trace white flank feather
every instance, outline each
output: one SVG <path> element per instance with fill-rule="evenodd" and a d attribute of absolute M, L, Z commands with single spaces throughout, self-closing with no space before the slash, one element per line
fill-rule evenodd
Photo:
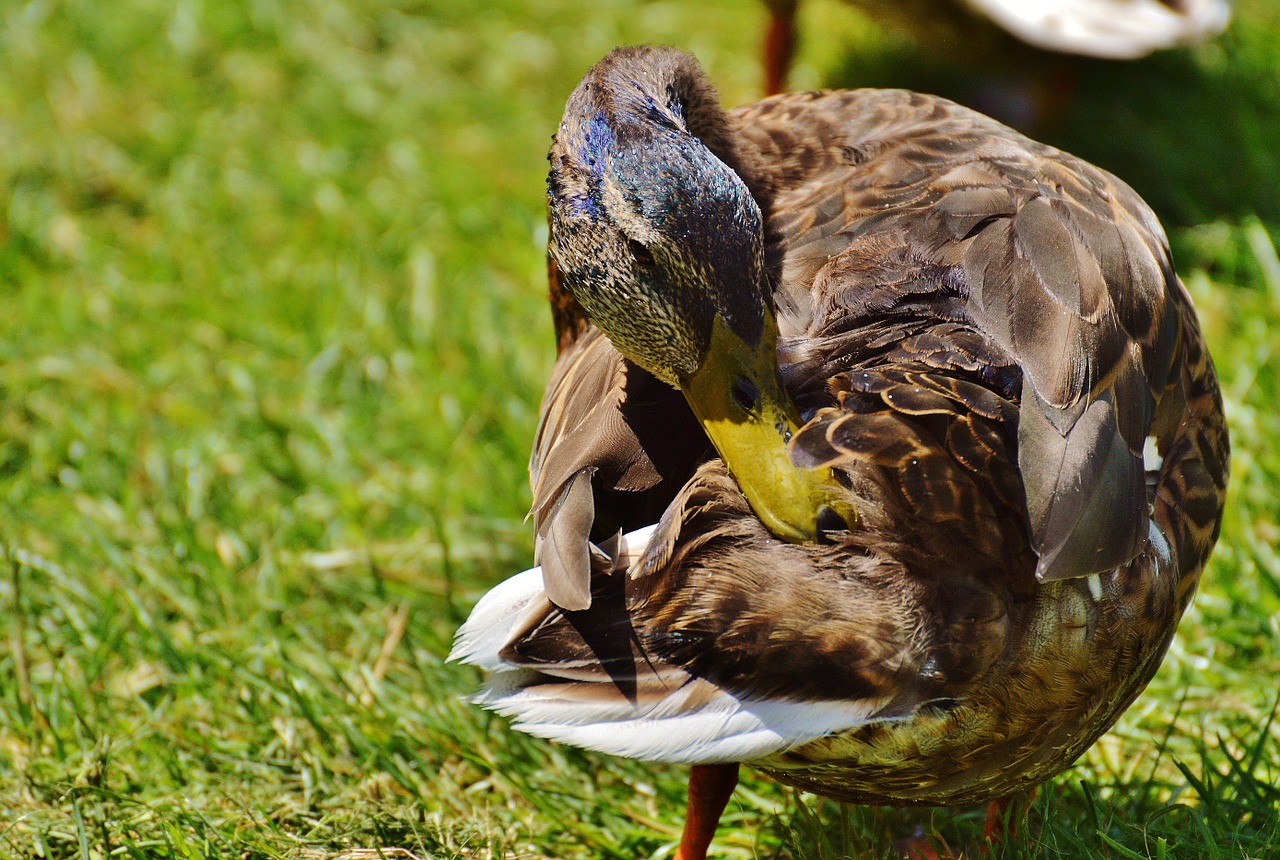
<path fill-rule="evenodd" d="M 970 5 L 1025 42 L 1044 49 L 1110 59 L 1135 59 L 1157 50 L 1200 41 L 1222 32 L 1231 14 L 1228 0 L 1189 0 L 1184 11 L 1177 11 L 1159 0 L 966 0 Z"/>
<path fill-rule="evenodd" d="M 1162 574 L 1171 568 L 1173 561 L 1171 547 L 1165 535 L 1158 525 L 1154 517 L 1149 519 L 1149 542 L 1153 550 L 1154 558 L 1154 569 L 1157 574 Z"/>
<path fill-rule="evenodd" d="M 1158 473 L 1161 469 L 1163 465 L 1163 457 L 1159 452 L 1157 443 L 1155 437 L 1147 437 L 1144 444 L 1143 456 L 1144 466 L 1144 471 L 1150 473 Z"/>

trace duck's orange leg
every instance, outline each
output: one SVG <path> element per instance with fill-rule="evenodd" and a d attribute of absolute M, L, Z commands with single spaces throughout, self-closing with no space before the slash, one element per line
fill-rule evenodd
<path fill-rule="evenodd" d="M 739 764 L 694 765 L 691 770 L 685 823 L 680 842 L 674 860 L 705 860 L 720 817 L 738 781 Z"/>
<path fill-rule="evenodd" d="M 940 855 L 934 847 L 934 840 L 924 835 L 917 835 L 895 843 L 897 855 L 901 860 L 959 860 L 956 856 L 944 847 L 945 854 Z"/>
<path fill-rule="evenodd" d="M 794 54 L 796 40 L 795 25 L 795 17 L 798 0 L 765 0 L 769 10 L 769 19 L 764 42 L 765 95 L 770 95 L 780 92 L 785 88 L 790 65 Z"/>
<path fill-rule="evenodd" d="M 988 843 L 999 841 L 1006 837 L 1012 839 L 1016 834 L 1016 819 L 1012 817 L 1007 818 L 1007 834 L 1005 830 L 1008 811 L 1014 800 L 1013 796 L 1004 796 L 989 802 L 986 809 L 983 836 Z"/>
<path fill-rule="evenodd" d="M 1033 788 L 1027 792 L 1004 796 L 990 802 L 987 807 L 984 828 L 984 838 L 988 843 L 1004 841 L 1011 842 L 1016 839 L 1018 821 L 1029 809 L 1034 800 L 1037 789 Z"/>
<path fill-rule="evenodd" d="M 1030 793 L 1004 796 L 992 801 L 987 805 L 983 833 L 985 842 L 976 850 L 979 857 L 990 857 L 993 844 L 1016 840 L 1018 820 L 1029 806 L 1034 796 L 1034 788 Z M 935 847 L 935 838 L 920 834 L 897 842 L 898 856 L 904 860 L 957 860 L 967 854 L 955 855 L 943 842 L 941 855 Z"/>

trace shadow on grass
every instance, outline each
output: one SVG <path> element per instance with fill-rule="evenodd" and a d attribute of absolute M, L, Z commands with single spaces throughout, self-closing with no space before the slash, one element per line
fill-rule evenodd
<path fill-rule="evenodd" d="M 1214 43 L 1191 50 L 1168 51 L 1137 62 L 1112 62 L 1044 54 L 1007 41 L 979 66 L 975 60 L 966 68 L 948 53 L 931 53 L 900 40 L 875 50 L 853 52 L 825 84 L 834 87 L 899 87 L 935 93 L 992 114 L 1027 133 L 1114 172 L 1137 189 L 1169 228 L 1254 216 L 1273 225 L 1280 223 L 1280 66 L 1276 24 L 1242 19 Z"/>

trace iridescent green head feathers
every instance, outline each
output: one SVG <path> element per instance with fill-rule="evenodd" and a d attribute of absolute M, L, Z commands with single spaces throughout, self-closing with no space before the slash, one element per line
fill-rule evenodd
<path fill-rule="evenodd" d="M 574 296 L 622 353 L 675 386 L 690 378 L 705 357 L 714 317 L 719 315 L 735 335 L 755 345 L 765 328 L 762 215 L 741 177 L 721 159 L 732 158 L 726 121 L 712 86 L 692 57 L 671 49 L 643 47 L 617 49 L 589 71 L 570 98 L 550 154 L 551 250 Z"/>

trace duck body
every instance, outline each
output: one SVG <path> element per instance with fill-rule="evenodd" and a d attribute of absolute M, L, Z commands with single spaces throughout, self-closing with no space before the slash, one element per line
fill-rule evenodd
<path fill-rule="evenodd" d="M 1210 358 L 1157 220 L 1129 187 L 1103 171 L 948 101 L 902 91 L 855 90 L 781 95 L 722 114 L 691 59 L 663 49 L 619 49 L 583 80 L 594 101 L 572 101 L 552 152 L 552 301 L 560 344 L 531 464 L 540 564 L 486 595 L 460 632 L 453 656 L 490 672 L 477 702 L 514 718 L 519 730 L 616 755 L 698 765 L 744 761 L 786 783 L 846 801 L 903 805 L 976 803 L 1031 787 L 1063 770 L 1113 724 L 1155 673 L 1217 537 L 1229 457 L 1220 397 Z M 780 433 L 794 470 L 832 475 L 822 492 L 838 518 L 819 516 L 817 540 L 779 539 L 756 513 L 772 500 L 744 496 L 742 456 L 721 445 L 686 379 L 624 335 L 584 281 L 619 266 L 632 272 L 606 302 L 644 304 L 660 290 L 685 290 L 684 274 L 656 285 L 643 267 L 698 254 L 687 223 L 663 234 L 662 223 L 678 217 L 637 182 L 610 176 L 609 160 L 576 129 L 595 122 L 625 148 L 625 110 L 663 125 L 740 178 L 759 214 L 764 331 L 776 330 L 777 374 L 798 418 Z M 579 216 L 596 249 L 580 253 Z M 727 287 L 710 304 L 731 304 Z M 618 243 L 596 241 L 615 227 Z"/>

